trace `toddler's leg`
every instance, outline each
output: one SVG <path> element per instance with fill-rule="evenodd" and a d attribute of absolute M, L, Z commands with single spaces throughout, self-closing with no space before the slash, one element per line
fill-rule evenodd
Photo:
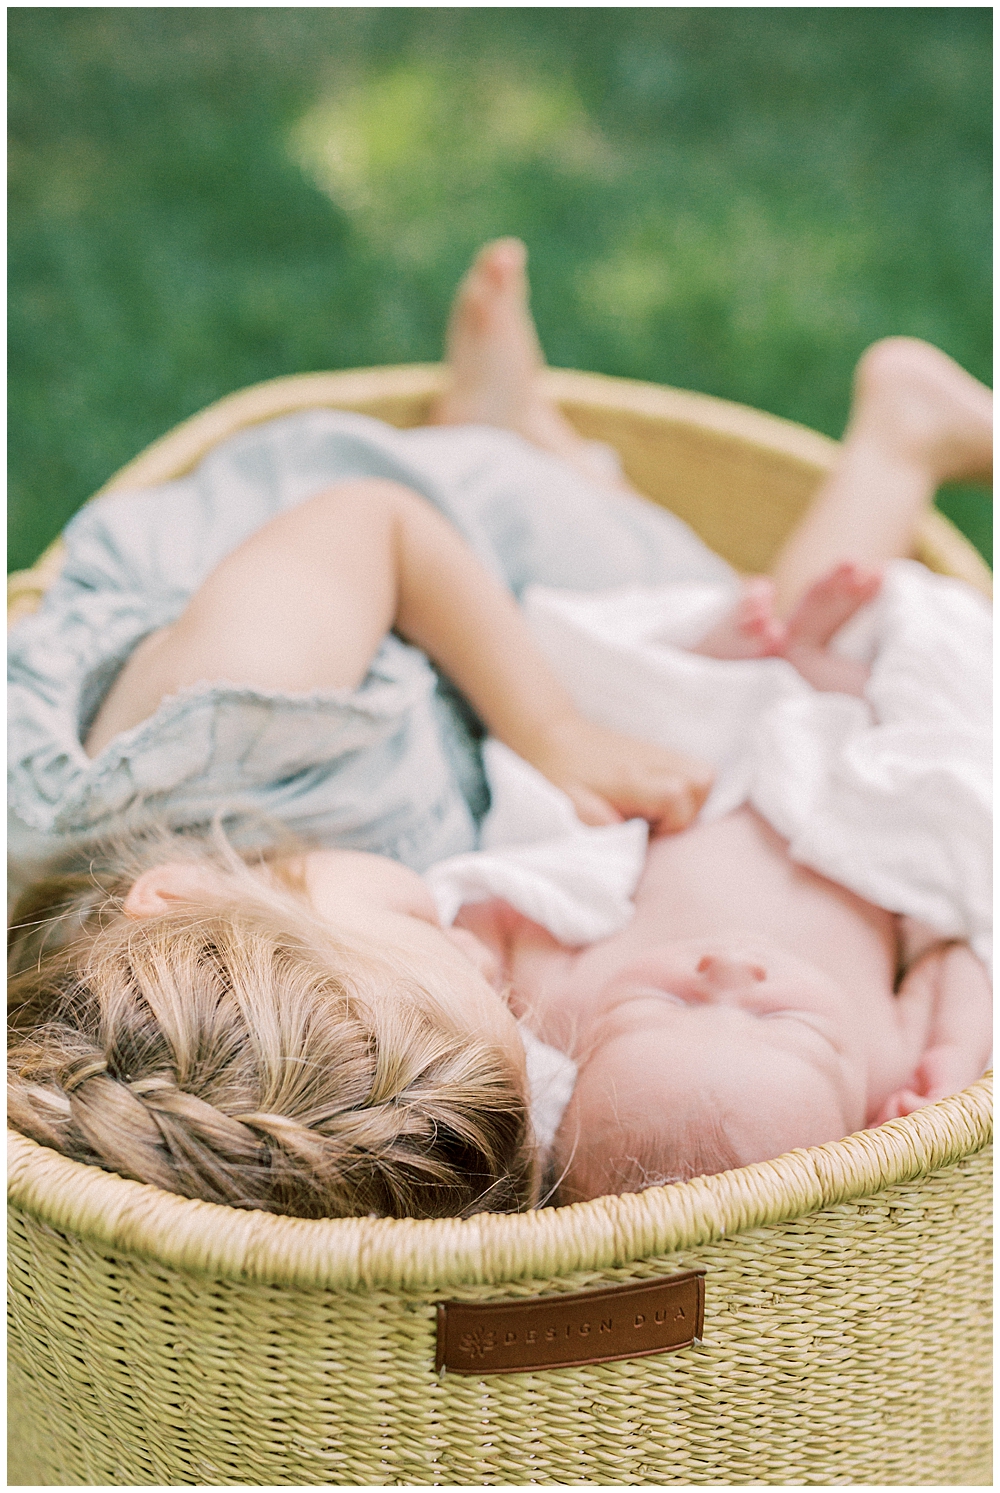
<path fill-rule="evenodd" d="M 486 245 L 477 255 L 457 291 L 450 316 L 446 340 L 446 359 L 452 374 L 452 385 L 431 413 L 432 424 L 485 424 L 509 430 L 569 462 L 591 481 L 632 491 L 616 468 L 608 449 L 581 437 L 559 409 L 538 390 L 537 375 L 544 366 L 544 357 L 529 308 L 525 245 L 515 238 L 504 238 Z"/>
<path fill-rule="evenodd" d="M 942 481 L 982 477 L 992 469 L 992 394 L 943 353 L 927 344 L 910 338 L 892 338 L 873 345 L 861 359 L 855 376 L 854 397 L 838 465 L 822 486 L 811 507 L 778 556 L 773 569 L 779 614 L 788 615 L 812 583 L 840 561 L 854 560 L 870 566 L 910 553 L 916 524 Z"/>
<path fill-rule="evenodd" d="M 845 560 L 871 566 L 910 552 L 916 524 L 942 481 L 982 476 L 991 469 L 992 393 L 937 349 L 912 338 L 890 338 L 872 346 L 858 364 L 852 409 L 838 464 L 779 555 L 773 569 L 778 615 L 788 617 L 811 584 Z M 609 470 L 604 454 L 579 435 L 563 415 L 538 389 L 537 376 L 543 357 L 529 309 L 524 246 L 514 238 L 489 243 L 478 255 L 456 294 L 448 331 L 447 354 L 454 382 L 431 416 L 435 423 L 482 423 L 512 430 L 573 464 L 591 480 L 632 492 L 625 478 Z M 754 626 L 739 622 L 718 644 L 731 656 L 760 656 L 762 649 Z M 747 600 L 749 624 L 755 603 Z"/>

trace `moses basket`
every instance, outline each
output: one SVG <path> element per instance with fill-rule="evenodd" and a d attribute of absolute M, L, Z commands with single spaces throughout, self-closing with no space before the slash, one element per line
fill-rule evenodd
<path fill-rule="evenodd" d="M 989 1082 L 985 1078 L 958 1095 L 870 1131 L 729 1173 L 558 1209 L 457 1220 L 301 1220 L 195 1202 L 74 1162 L 11 1132 L 11 1482 L 16 1485 L 756 1484 L 967 1485 L 988 1483 Z M 549 371 L 547 386 L 582 433 L 615 444 L 635 485 L 691 522 L 712 546 L 744 570 L 763 569 L 835 456 L 835 442 L 778 419 L 703 396 L 580 373 Z M 500 1373 L 504 1332 L 470 1327 L 459 1340 L 466 1368 L 437 1367 L 438 1304 L 539 1301 L 533 1320 L 583 1324 L 566 1297 L 611 1288 L 610 1296 L 586 1298 L 634 1326 L 628 1283 L 656 1282 L 697 1270 L 704 1319 L 686 1328 L 688 1346 L 601 1361 Z M 113 490 L 162 482 L 188 471 L 216 442 L 245 426 L 304 407 L 331 406 L 372 414 L 404 427 L 421 423 L 445 376 L 438 367 L 409 367 L 283 378 L 222 399 L 154 444 L 111 481 Z M 943 517 L 924 521 L 917 555 L 987 591 L 990 572 Z M 32 609 L 60 566 L 58 544 L 31 571 L 13 578 L 13 615 Z"/>

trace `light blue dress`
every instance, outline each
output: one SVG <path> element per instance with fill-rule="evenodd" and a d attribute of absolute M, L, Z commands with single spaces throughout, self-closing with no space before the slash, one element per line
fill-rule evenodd
<path fill-rule="evenodd" d="M 81 742 L 110 683 L 144 635 L 175 620 L 212 569 L 236 546 L 277 514 L 341 479 L 374 476 L 396 479 L 426 496 L 456 525 L 480 559 L 518 595 L 530 582 L 579 590 L 686 580 L 733 581 L 733 573 L 681 520 L 653 505 L 587 481 L 564 463 L 506 432 L 484 427 L 433 427 L 403 432 L 361 415 L 314 410 L 284 417 L 242 432 L 219 446 L 187 477 L 158 487 L 106 497 L 86 506 L 67 527 L 64 569 L 37 612 L 10 634 L 10 848 L 20 882 L 51 866 L 75 863 L 108 837 L 157 825 L 194 830 L 218 818 L 236 844 L 269 843 L 283 828 L 312 843 L 364 849 L 394 857 L 419 871 L 449 855 L 474 848 L 488 799 L 474 715 L 418 650 L 388 635 L 359 688 L 285 694 L 207 680 L 164 700 L 153 715 L 88 759 Z"/>

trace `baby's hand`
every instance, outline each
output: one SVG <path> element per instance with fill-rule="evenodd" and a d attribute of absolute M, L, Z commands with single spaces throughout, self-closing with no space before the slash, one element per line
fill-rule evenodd
<path fill-rule="evenodd" d="M 964 1054 L 956 1054 L 952 1051 L 937 1050 L 928 1054 L 914 1075 L 913 1086 L 899 1089 L 889 1096 L 873 1123 L 877 1125 L 892 1119 L 908 1116 L 921 1108 L 961 1091 L 970 1082 L 967 1059 L 963 1062 Z"/>
<path fill-rule="evenodd" d="M 923 951 L 907 972 L 896 997 L 898 1015 L 903 1027 L 922 1035 L 923 1049 L 915 1068 L 902 1088 L 889 1096 L 871 1123 L 879 1124 L 956 1093 L 980 1077 L 990 1061 L 992 994 L 987 970 L 966 943 L 941 939 L 940 934 L 926 947 L 927 928 L 911 919 L 902 919 L 901 933 L 917 948 L 924 941 Z"/>
<path fill-rule="evenodd" d="M 532 754 L 531 763 L 570 798 L 581 821 L 591 825 L 611 824 L 638 817 L 648 820 L 654 833 L 675 833 L 690 825 L 704 803 L 713 782 L 713 769 L 698 759 L 610 730 L 579 717 L 550 731 L 542 745 Z"/>

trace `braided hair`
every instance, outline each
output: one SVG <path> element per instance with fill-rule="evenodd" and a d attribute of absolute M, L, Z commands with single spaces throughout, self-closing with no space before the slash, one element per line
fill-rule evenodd
<path fill-rule="evenodd" d="M 20 1131 L 74 1159 L 192 1198 L 310 1218 L 360 1215 L 435 1217 L 520 1209 L 535 1202 L 537 1170 L 523 1080 L 500 1047 L 450 1027 L 434 1004 L 433 971 L 413 971 L 403 958 L 359 934 L 325 936 L 290 891 L 259 894 L 258 880 L 233 872 L 231 896 L 137 920 L 123 911 L 129 880 L 90 873 L 57 877 L 28 893 L 15 910 L 11 946 L 8 1118 Z"/>

